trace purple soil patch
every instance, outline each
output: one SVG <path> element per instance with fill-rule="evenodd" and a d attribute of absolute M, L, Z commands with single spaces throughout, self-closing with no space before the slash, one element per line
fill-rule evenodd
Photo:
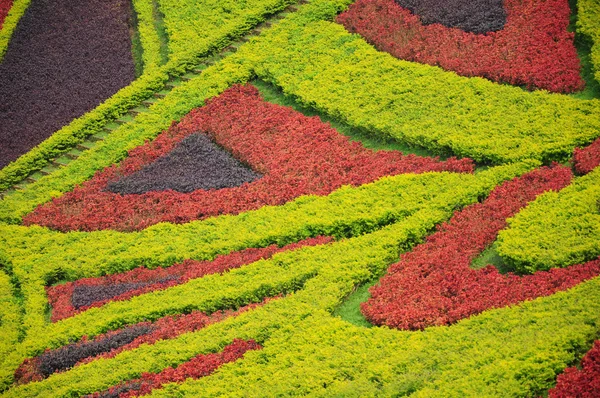
<path fill-rule="evenodd" d="M 217 145 L 207 136 L 203 134 L 192 134 L 184 139 L 170 152 L 137 172 L 107 185 L 107 191 L 123 194 L 140 194 L 148 192 L 172 190 L 179 192 L 188 193 L 200 189 L 206 190 L 236 187 L 254 181 L 262 176 L 258 173 L 245 166 L 226 151 Z"/>
<path fill-rule="evenodd" d="M 0 169 L 15 160 L 76 118 L 93 109 L 134 79 L 134 67 L 129 30 L 130 3 L 126 0 L 33 0 L 14 33 L 3 61 L 0 66 Z"/>
<path fill-rule="evenodd" d="M 39 371 L 45 378 L 56 372 L 64 370 L 72 367 L 85 358 L 92 357 L 126 345 L 130 343 L 140 336 L 148 334 L 156 328 L 149 325 L 138 325 L 128 327 L 109 336 L 97 341 L 93 340 L 76 343 L 54 350 L 48 351 L 39 356 Z"/>
<path fill-rule="evenodd" d="M 504 26 L 506 22 L 506 12 L 503 4 L 503 0 L 394 0 L 401 6 L 408 9 L 414 14 L 420 17 L 423 24 L 429 24 L 438 23 L 448 27 L 461 29 L 465 31 L 480 34 L 501 30 Z"/>
<path fill-rule="evenodd" d="M 172 276 L 168 276 L 155 281 L 150 281 L 134 283 L 123 283 L 107 285 L 79 285 L 74 288 L 71 300 L 73 306 L 77 309 L 90 306 L 96 303 L 114 298 L 130 291 L 136 290 L 150 285 L 172 281 L 180 280 L 181 276 L 173 275 Z"/>

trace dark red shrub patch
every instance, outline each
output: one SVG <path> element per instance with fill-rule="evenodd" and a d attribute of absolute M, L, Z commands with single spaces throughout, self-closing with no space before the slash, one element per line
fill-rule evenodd
<path fill-rule="evenodd" d="M 405 329 L 422 329 L 428 326 L 449 324 L 461 319 L 488 309 L 505 306 L 570 288 L 585 280 L 600 274 L 600 259 L 563 269 L 554 269 L 525 276 L 510 274 L 502 275 L 491 264 L 480 270 L 474 270 L 469 267 L 475 257 L 494 241 L 499 231 L 506 227 L 506 220 L 538 195 L 547 190 L 558 190 L 568 185 L 572 177 L 570 169 L 560 166 L 551 168 L 544 167 L 505 183 L 495 189 L 483 203 L 474 204 L 455 214 L 450 221 L 440 226 L 437 231 L 411 252 L 403 254 L 399 262 L 391 266 L 378 285 L 371 288 L 371 297 L 361 308 L 368 320 L 376 324 Z"/>
<path fill-rule="evenodd" d="M 506 12 L 503 4 L 503 0 L 471 0 L 467 1 L 461 0 L 394 0 L 401 6 L 409 10 L 420 18 L 421 22 L 426 25 L 437 23 L 447 27 L 456 28 L 469 32 L 477 33 L 481 34 L 502 29 L 506 21 Z"/>
<path fill-rule="evenodd" d="M 572 367 L 566 369 L 563 373 L 558 376 L 556 387 L 549 391 L 549 398 L 597 398 L 600 394 L 600 340 L 597 340 L 590 351 L 586 354 L 582 360 L 582 368 Z"/>
<path fill-rule="evenodd" d="M 13 0 L 0 0 L 0 30 L 2 27 L 5 19 L 12 6 Z"/>
<path fill-rule="evenodd" d="M 600 139 L 597 139 L 590 145 L 584 148 L 576 148 L 574 151 L 574 164 L 576 172 L 580 174 L 586 174 L 592 171 L 596 167 L 600 166 Z"/>
<path fill-rule="evenodd" d="M 139 396 L 148 394 L 154 389 L 159 389 L 165 384 L 175 382 L 182 382 L 188 378 L 197 379 L 211 374 L 223 364 L 242 358 L 245 353 L 250 350 L 258 350 L 263 348 L 253 340 L 244 341 L 246 340 L 235 339 L 230 345 L 226 346 L 222 352 L 211 354 L 200 354 L 189 361 L 180 365 L 176 368 L 168 368 L 156 374 L 150 373 L 144 373 L 140 379 L 132 380 L 121 384 L 106 391 L 87 395 L 91 398 L 122 398 Z"/>
<path fill-rule="evenodd" d="M 95 278 L 86 278 L 64 284 L 46 288 L 49 302 L 52 308 L 52 322 L 57 321 L 94 307 L 98 307 L 112 301 L 126 300 L 141 294 L 157 290 L 161 290 L 184 283 L 192 279 L 215 273 L 222 273 L 262 259 L 268 259 L 277 253 L 294 250 L 303 247 L 330 243 L 333 239 L 329 237 L 315 237 L 279 248 L 276 244 L 263 248 L 251 248 L 225 255 L 217 256 L 213 261 L 203 261 L 187 260 L 182 263 L 165 268 L 148 269 L 143 266 L 124 273 Z"/>
<path fill-rule="evenodd" d="M 567 31 L 570 14 L 568 0 L 504 0 L 507 16 L 506 24 L 502 30 L 481 35 L 443 26 L 439 24 L 424 25 L 419 16 L 415 15 L 392 0 L 358 0 L 345 12 L 338 17 L 338 22 L 344 25 L 349 32 L 361 34 L 368 41 L 382 51 L 386 51 L 398 58 L 438 66 L 465 76 L 480 76 L 496 81 L 525 86 L 530 89 L 539 88 L 557 92 L 572 92 L 581 90 L 585 83 L 580 76 L 580 64 L 574 44 L 574 34 Z M 427 5 L 434 7 L 438 2 L 429 1 Z"/>
<path fill-rule="evenodd" d="M 183 333 L 199 330 L 209 325 L 239 314 L 262 305 L 272 299 L 267 299 L 262 303 L 245 306 L 236 311 L 230 310 L 216 312 L 210 315 L 197 311 L 184 315 L 166 316 L 154 322 L 142 322 L 119 330 L 107 332 L 90 340 L 84 337 L 81 341 L 53 350 L 49 350 L 34 358 L 26 359 L 15 372 L 15 381 L 20 384 L 43 380 L 53 373 L 66 370 L 76 365 L 87 363 L 99 358 L 111 358 L 124 351 L 136 348 L 143 344 L 153 344 L 157 341 L 174 338 Z"/>
<path fill-rule="evenodd" d="M 111 166 L 69 193 L 37 208 L 24 219 L 26 225 L 39 224 L 63 231 L 75 229 L 94 230 L 109 228 L 126 231 L 141 229 L 159 222 L 181 223 L 223 214 L 234 214 L 268 205 L 280 205 L 299 196 L 309 194 L 326 195 L 345 184 L 358 186 L 388 175 L 434 171 L 473 172 L 473 160 L 452 158 L 442 162 L 437 159 L 403 154 L 396 151 L 372 151 L 340 134 L 317 117 L 307 117 L 292 109 L 263 101 L 255 87 L 247 85 L 233 87 L 201 108 L 195 109 L 178 124 L 174 125 L 152 142 L 130 151 L 129 156 L 118 166 Z M 219 145 L 231 151 L 234 156 L 265 176 L 255 181 L 238 187 L 215 190 L 199 190 L 189 193 L 171 191 L 153 192 L 137 195 L 120 195 L 105 191 L 107 185 L 136 172 L 169 152 L 186 137 L 199 131 L 207 134 Z"/>
<path fill-rule="evenodd" d="M 50 1 L 32 1 L 16 28 L 3 61 L 0 65 L 0 74 L 3 82 L 0 86 L 0 169 L 15 160 L 71 121 L 96 107 L 134 79 L 134 70 L 128 24 L 130 5 L 127 0 L 54 0 Z"/>

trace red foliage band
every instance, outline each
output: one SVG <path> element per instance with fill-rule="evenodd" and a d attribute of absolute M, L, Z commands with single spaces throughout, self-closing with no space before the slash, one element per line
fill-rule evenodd
<path fill-rule="evenodd" d="M 496 187 L 484 202 L 472 205 L 455 214 L 449 222 L 439 226 L 438 231 L 411 252 L 403 254 L 399 262 L 391 266 L 378 285 L 371 289 L 371 298 L 362 305 L 362 310 L 368 320 L 376 324 L 405 329 L 422 329 L 428 326 L 448 324 L 488 309 L 501 307 L 567 289 L 600 274 L 600 260 L 520 277 L 511 273 L 504 275 L 491 265 L 479 270 L 470 269 L 470 265 L 480 252 L 493 243 L 499 231 L 506 227 L 506 220 L 538 195 L 548 190 L 558 190 L 568 185 L 572 177 L 571 169 L 561 166 L 551 168 L 544 167 Z"/>
<path fill-rule="evenodd" d="M 164 384 L 176 382 L 182 382 L 188 379 L 197 379 L 211 374 L 222 365 L 236 360 L 242 358 L 245 353 L 250 350 L 258 350 L 263 348 L 253 340 L 245 341 L 246 340 L 235 339 L 231 344 L 225 347 L 221 353 L 201 354 L 182 364 L 175 368 L 167 368 L 157 374 L 149 373 L 144 373 L 141 378 L 127 382 L 111 388 L 105 392 L 91 394 L 86 397 L 97 398 L 117 397 L 121 398 L 134 397 L 149 394 L 152 390 L 161 388 Z"/>
<path fill-rule="evenodd" d="M 549 391 L 549 398 L 571 398 L 575 397 L 582 398 L 597 398 L 600 394 L 600 340 L 597 340 L 590 351 L 586 354 L 582 360 L 582 365 L 581 369 L 574 367 L 567 368 L 564 372 L 557 377 L 557 386 Z"/>
<path fill-rule="evenodd" d="M 54 356 L 62 363 L 66 362 L 74 356 L 81 352 L 85 352 L 85 346 L 90 342 L 107 342 L 108 350 L 97 355 L 85 357 L 71 362 L 77 365 L 84 364 L 100 358 L 112 358 L 123 351 L 135 349 L 143 344 L 153 344 L 160 340 L 172 339 L 181 334 L 199 330 L 211 324 L 219 322 L 229 317 L 235 316 L 264 304 L 275 298 L 267 298 L 261 303 L 244 306 L 236 311 L 230 310 L 220 311 L 207 315 L 198 311 L 185 315 L 166 316 L 154 322 L 143 322 L 118 330 L 108 332 L 89 340 L 85 336 L 81 341 L 53 350 L 47 350 L 37 357 L 26 359 L 15 372 L 15 381 L 19 384 L 24 384 L 34 381 L 39 381 L 45 378 L 41 368 L 46 353 L 60 353 Z M 129 329 L 147 326 L 151 331 L 134 339 L 129 343 L 115 346 L 115 338 Z"/>

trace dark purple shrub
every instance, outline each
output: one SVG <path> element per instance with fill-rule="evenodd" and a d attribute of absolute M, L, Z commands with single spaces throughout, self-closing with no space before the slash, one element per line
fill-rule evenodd
<path fill-rule="evenodd" d="M 401 6 L 406 8 L 419 17 L 424 25 L 438 23 L 447 27 L 463 29 L 462 30 L 479 34 L 501 30 L 504 26 L 506 22 L 506 12 L 503 4 L 503 0 L 394 0 Z"/>
<path fill-rule="evenodd" d="M 134 174 L 124 177 L 118 181 L 108 184 L 107 191 L 124 194 L 140 194 L 148 192 L 172 190 L 186 193 L 201 189 L 205 190 L 237 187 L 247 182 L 251 182 L 261 177 L 260 174 L 246 167 L 226 151 L 217 145 L 207 136 L 203 134 L 192 134 L 184 139 L 169 153 L 153 162 Z"/>
<path fill-rule="evenodd" d="M 0 168 L 15 160 L 71 121 L 96 107 L 134 79 L 134 66 L 132 58 L 128 22 L 130 6 L 127 0 L 35 0 L 30 6 L 17 26 L 0 67 Z"/>

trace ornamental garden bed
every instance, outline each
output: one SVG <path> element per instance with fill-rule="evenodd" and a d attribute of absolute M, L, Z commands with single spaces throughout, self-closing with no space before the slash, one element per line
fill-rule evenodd
<path fill-rule="evenodd" d="M 3 160 L 0 183 L 0 397 L 57 396 L 118 397 L 147 396 L 548 396 L 553 397 L 594 396 L 599 388 L 600 291 L 600 7 L 595 0 L 566 1 L 288 0 L 235 1 L 137 0 L 89 5 L 18 0 L 0 3 L 0 54 L 7 53 L 0 66 L 20 79 L 5 79 L 4 94 Z M 24 58 L 47 59 L 54 53 L 61 61 L 45 69 L 33 62 L 23 67 Z M 93 90 L 104 75 L 119 83 L 106 92 Z M 84 76 L 60 80 L 55 73 L 73 69 Z M 34 93 L 47 88 L 57 91 L 52 97 Z M 45 105 L 39 109 L 26 103 L 33 97 Z M 62 54 L 57 37 L 69 44 Z M 85 103 L 79 93 L 97 102 Z"/>

